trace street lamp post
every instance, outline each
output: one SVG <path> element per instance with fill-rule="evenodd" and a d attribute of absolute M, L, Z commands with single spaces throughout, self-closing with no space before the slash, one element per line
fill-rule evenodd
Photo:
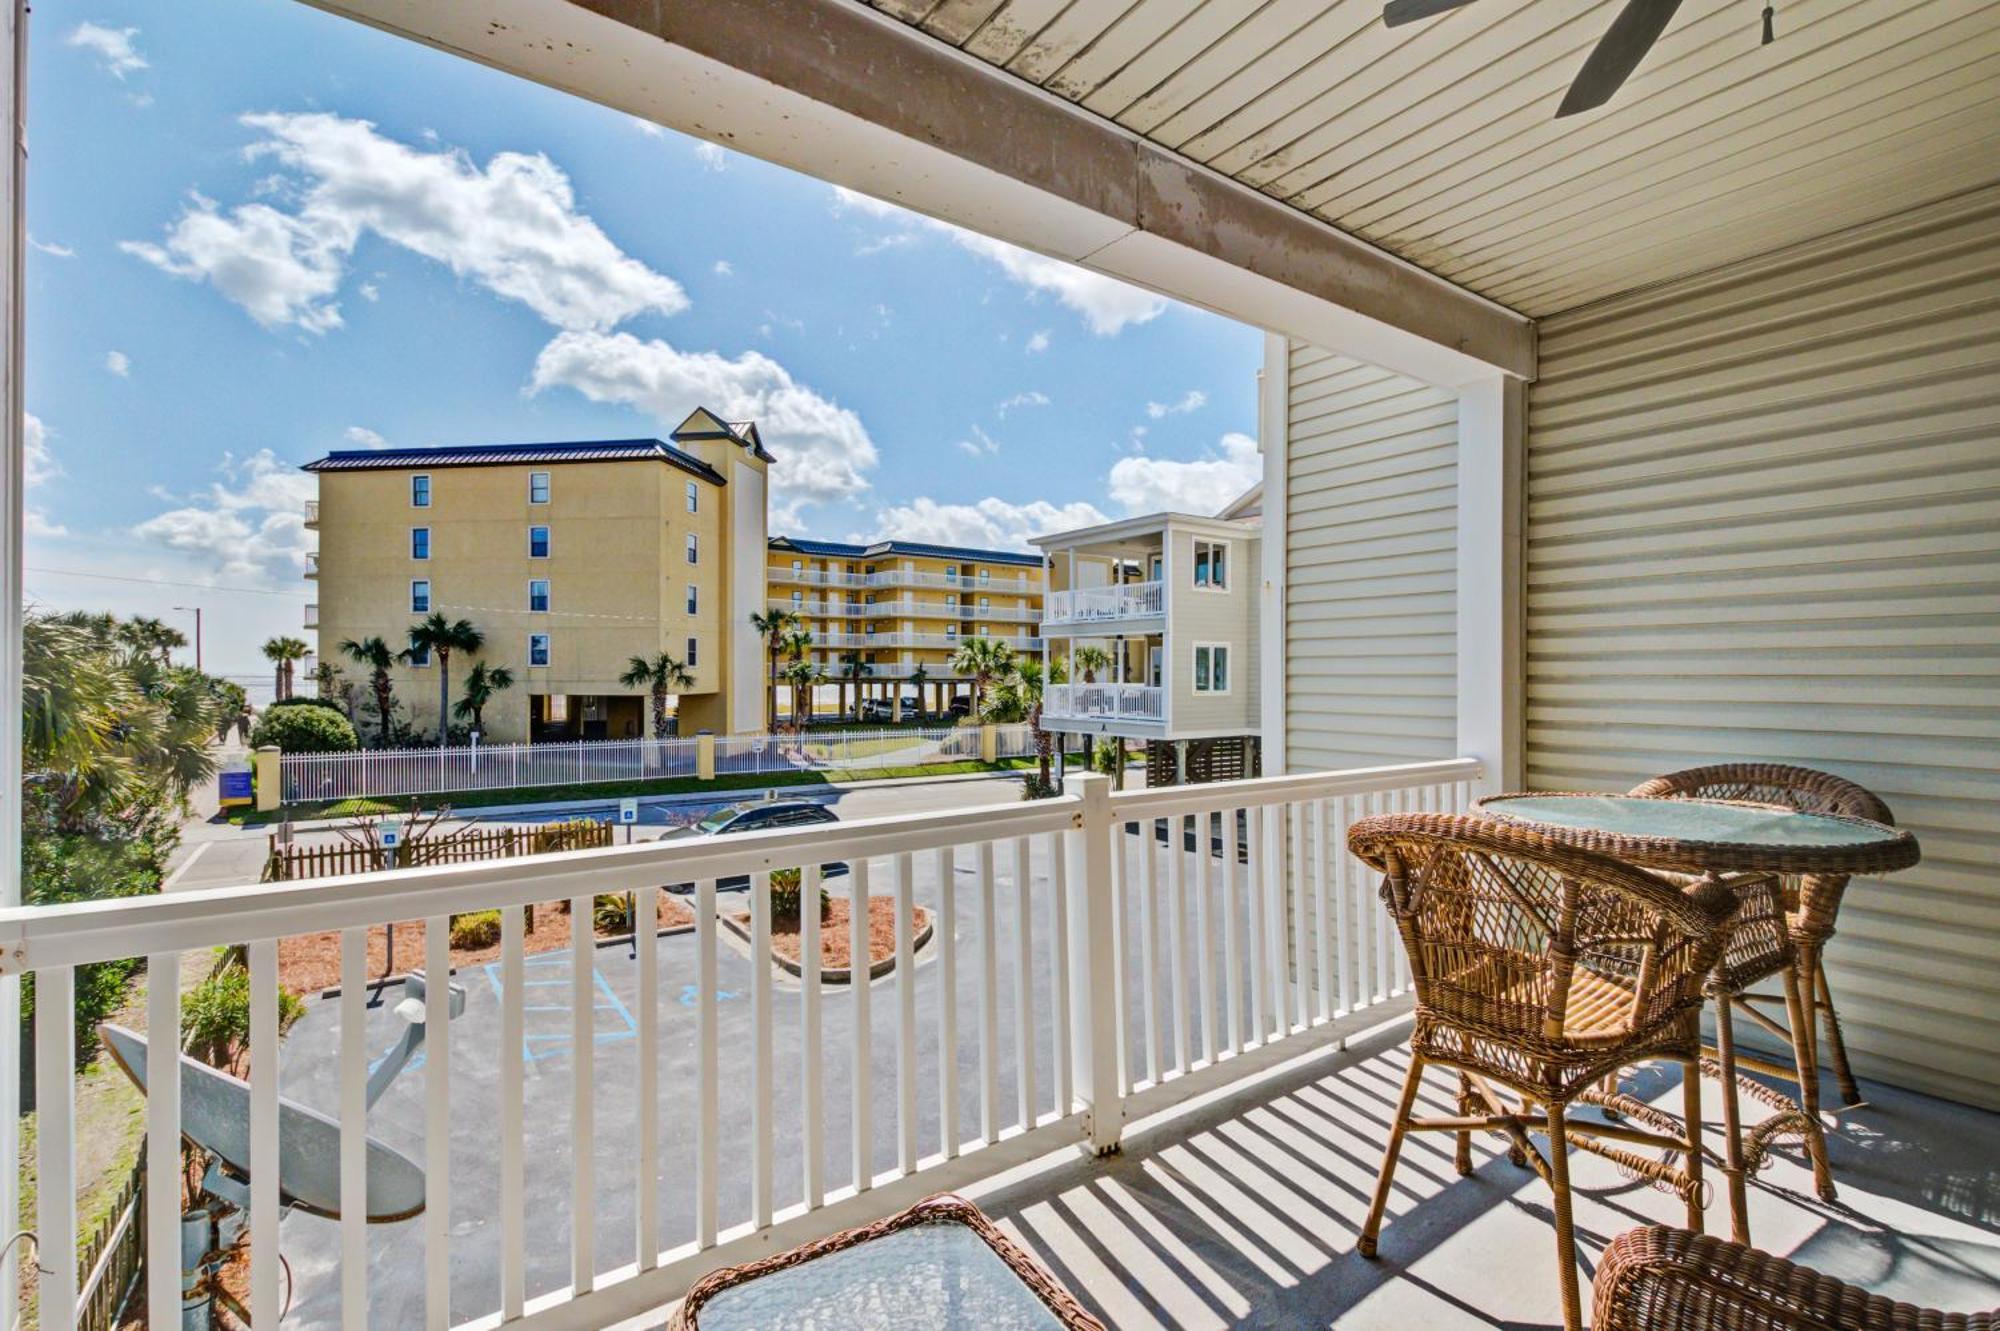
<path fill-rule="evenodd" d="M 202 671 L 202 609 L 199 607 L 175 606 L 175 610 L 192 613 L 195 617 L 194 647 L 195 651 L 195 665 L 198 673 Z"/>

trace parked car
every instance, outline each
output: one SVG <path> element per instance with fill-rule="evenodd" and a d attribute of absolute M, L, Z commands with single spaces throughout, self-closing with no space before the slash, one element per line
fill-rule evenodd
<path fill-rule="evenodd" d="M 721 808 L 695 824 L 670 830 L 656 839 L 667 842 L 769 829 L 838 822 L 837 814 L 825 805 L 803 800 L 768 800 L 745 802 Z M 718 890 L 731 891 L 748 889 L 748 875 L 736 875 L 716 880 Z M 820 865 L 822 879 L 846 875 L 850 872 L 848 863 L 836 861 Z M 693 892 L 695 884 L 689 882 L 669 885 L 667 890 L 682 894 Z"/>
<path fill-rule="evenodd" d="M 859 706 L 858 715 L 860 720 L 885 721 L 894 721 L 896 713 L 893 700 L 877 698 L 869 698 L 862 701 Z M 903 717 L 915 717 L 919 708 L 915 702 L 905 699 Z"/>
<path fill-rule="evenodd" d="M 951 699 L 946 708 L 944 715 L 955 718 L 963 718 L 970 715 L 972 703 L 970 697 L 966 695 L 960 695 Z"/>

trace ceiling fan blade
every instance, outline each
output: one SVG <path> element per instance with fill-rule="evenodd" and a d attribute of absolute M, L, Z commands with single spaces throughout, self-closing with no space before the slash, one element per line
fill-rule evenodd
<path fill-rule="evenodd" d="M 1393 28 L 1424 19 L 1462 7 L 1473 0 L 1388 0 L 1383 12 L 1385 27 Z"/>
<path fill-rule="evenodd" d="M 1678 9 L 1682 0 L 1628 0 L 1578 72 L 1556 114 L 1557 119 L 1597 108 L 1609 100 L 1641 62 Z"/>

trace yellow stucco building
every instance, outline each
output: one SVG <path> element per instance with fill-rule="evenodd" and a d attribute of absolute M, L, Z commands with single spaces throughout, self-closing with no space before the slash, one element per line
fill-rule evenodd
<path fill-rule="evenodd" d="M 366 673 L 341 652 L 342 642 L 377 636 L 401 650 L 412 626 L 432 611 L 471 621 L 486 637 L 481 652 L 450 660 L 454 703 L 474 662 L 507 667 L 517 681 L 484 709 L 484 737 L 494 742 L 640 737 L 649 731 L 647 696 L 618 682 L 631 658 L 664 652 L 687 663 L 695 681 L 677 697 L 678 732 L 756 733 L 766 728 L 763 656 L 748 613 L 764 599 L 768 455 L 753 424 L 728 422 L 698 409 L 664 442 L 655 439 L 336 452 L 307 466 L 320 485 L 307 517 L 321 543 L 308 577 L 317 577 L 319 660 L 337 664 L 366 692 Z M 407 720 L 417 731 L 438 731 L 438 683 L 435 662 L 399 664 L 392 679 Z"/>
<path fill-rule="evenodd" d="M 815 640 L 810 658 L 822 667 L 841 710 L 857 697 L 881 699 L 896 711 L 913 704 L 925 711 L 940 711 L 965 682 L 949 666 L 964 637 L 980 635 L 1003 639 L 1019 653 L 1039 653 L 1044 580 L 1042 555 L 893 541 L 862 545 L 781 536 L 769 540 L 767 609 L 792 611 Z M 850 656 L 868 668 L 866 674 L 853 675 L 846 666 Z M 779 687 L 778 707 L 788 711 L 790 690 Z"/>

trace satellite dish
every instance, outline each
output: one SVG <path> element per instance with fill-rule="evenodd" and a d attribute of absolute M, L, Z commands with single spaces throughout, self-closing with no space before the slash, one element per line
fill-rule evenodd
<path fill-rule="evenodd" d="M 250 1088 L 246 1082 L 181 1053 L 181 1126 L 183 1138 L 216 1157 L 203 1186 L 220 1199 L 241 1206 L 247 1201 L 250 1152 Z M 282 1096 L 279 1100 L 280 1203 L 330 1220 L 340 1217 L 339 1160 L 340 1126 L 335 1119 Z M 424 1210 L 425 1184 L 421 1167 L 394 1149 L 370 1137 L 366 1142 L 366 1219 L 373 1224 L 409 1219 Z M 97 1029 L 115 1062 L 143 1092 L 147 1086 L 148 1048 L 146 1037 L 108 1022 Z"/>

